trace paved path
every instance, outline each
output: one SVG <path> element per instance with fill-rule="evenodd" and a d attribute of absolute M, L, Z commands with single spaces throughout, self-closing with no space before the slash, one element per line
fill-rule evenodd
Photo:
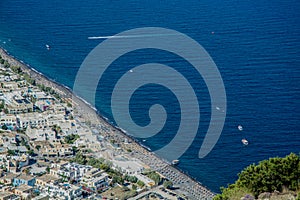
<path fill-rule="evenodd" d="M 155 187 L 157 188 L 152 188 L 151 190 L 143 192 L 137 196 L 133 197 L 134 198 L 129 198 L 129 200 L 137 200 L 151 193 L 154 193 L 159 194 L 163 197 L 168 199 L 169 200 L 177 200 L 177 198 L 176 197 L 171 195 L 167 193 L 162 191 L 159 188 L 161 187 Z"/>
<path fill-rule="evenodd" d="M 31 145 L 29 137 L 25 134 L 21 133 L 17 133 L 18 136 L 19 134 L 19 137 L 23 138 L 27 143 L 29 145 L 30 149 L 32 149 L 36 155 L 37 154 L 39 156 L 40 156 L 40 152 Z"/>

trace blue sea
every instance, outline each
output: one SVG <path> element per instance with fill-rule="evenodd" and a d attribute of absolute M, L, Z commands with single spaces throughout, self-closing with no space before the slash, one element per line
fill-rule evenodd
<path fill-rule="evenodd" d="M 16 57 L 52 79 L 71 88 L 73 87 L 76 74 L 83 60 L 102 40 L 88 40 L 88 37 L 99 36 L 110 36 L 129 29 L 144 27 L 162 27 L 176 30 L 194 39 L 206 49 L 218 67 L 223 79 L 227 96 L 227 115 L 223 131 L 214 149 L 203 159 L 198 159 L 198 152 L 210 122 L 210 97 L 203 80 L 193 79 L 194 71 L 189 68 L 187 62 L 167 52 L 150 49 L 132 52 L 121 57 L 113 63 L 104 77 L 104 87 L 98 88 L 96 96 L 96 107 L 103 116 L 114 122 L 110 106 L 110 97 L 114 85 L 124 72 L 135 66 L 151 62 L 163 63 L 173 67 L 186 76 L 195 89 L 200 103 L 201 115 L 199 130 L 193 144 L 181 158 L 178 167 L 215 192 L 219 192 L 219 188 L 235 181 L 238 173 L 249 164 L 275 156 L 284 156 L 292 152 L 300 153 L 300 0 L 253 1 L 249 0 L 219 0 L 161 1 L 157 0 L 147 1 L 131 0 L 127 1 L 105 0 L 97 0 L 81 1 L 77 0 L 63 1 L 55 0 L 49 1 L 26 0 L 0 0 L 0 46 Z M 154 103 L 162 104 L 168 112 L 168 123 L 159 134 L 143 142 L 147 146 L 154 150 L 161 148 L 169 142 L 176 132 L 180 118 L 178 102 L 172 92 L 166 88 L 151 84 L 139 89 L 132 97 L 132 117 L 140 126 L 149 124 L 148 109 Z M 249 145 L 244 147 L 241 142 L 241 138 L 247 138 Z M 244 127 L 243 132 L 236 129 L 240 123 Z M 50 45 L 51 49 L 47 51 L 46 44 Z"/>

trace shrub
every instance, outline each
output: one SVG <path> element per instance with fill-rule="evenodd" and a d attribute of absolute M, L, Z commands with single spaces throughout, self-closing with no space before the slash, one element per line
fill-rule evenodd
<path fill-rule="evenodd" d="M 221 188 L 222 194 L 218 195 L 214 198 L 216 200 L 233 199 L 230 197 L 235 195 L 233 194 L 237 194 L 237 191 L 242 192 L 240 191 L 248 192 L 248 191 L 257 197 L 260 193 L 267 192 L 273 192 L 274 190 L 281 191 L 285 188 L 290 189 L 288 190 L 296 191 L 300 189 L 300 157 L 293 153 L 283 158 L 277 157 L 262 161 L 257 164 L 253 164 L 244 169 L 241 173 L 238 174 L 238 179 L 235 183 L 228 186 L 228 188 Z"/>

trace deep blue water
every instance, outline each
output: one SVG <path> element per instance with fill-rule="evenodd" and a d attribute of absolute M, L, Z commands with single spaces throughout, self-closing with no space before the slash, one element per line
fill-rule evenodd
<path fill-rule="evenodd" d="M 198 152 L 209 123 L 210 111 L 210 100 L 204 82 L 193 78 L 195 72 L 188 70 L 188 63 L 166 52 L 149 50 L 133 52 L 120 58 L 112 65 L 105 79 L 105 89 L 98 88 L 96 106 L 102 114 L 112 120 L 109 97 L 114 84 L 123 72 L 137 65 L 155 61 L 172 66 L 191 80 L 200 101 L 201 121 L 197 137 L 191 147 L 180 159 L 179 167 L 214 191 L 218 191 L 218 188 L 234 181 L 238 172 L 251 163 L 274 156 L 283 156 L 292 152 L 300 152 L 299 122 L 300 112 L 300 2 L 296 0 L 252 1 L 248 0 L 186 1 L 133 1 L 91 0 L 87 2 L 76 0 L 66 1 L 0 0 L 0 46 L 6 49 L 12 54 L 51 78 L 72 88 L 76 74 L 83 60 L 91 50 L 103 40 L 87 40 L 89 36 L 112 35 L 129 29 L 149 26 L 170 28 L 188 35 L 201 44 L 210 54 L 219 68 L 226 88 L 227 98 L 227 117 L 221 137 L 212 152 L 202 160 L 197 158 Z M 148 109 L 153 102 L 165 105 L 167 111 L 171 113 L 167 125 L 161 133 L 145 142 L 153 150 L 160 148 L 168 142 L 178 127 L 178 103 L 172 94 L 168 89 L 154 85 L 147 85 L 136 92 L 132 99 L 132 115 L 138 124 L 145 125 L 150 122 L 147 116 Z M 240 141 L 245 136 L 251 144 L 244 148 Z M 237 124 L 242 124 L 245 129 L 242 133 L 237 130 Z M 50 52 L 44 47 L 48 43 L 51 47 Z"/>

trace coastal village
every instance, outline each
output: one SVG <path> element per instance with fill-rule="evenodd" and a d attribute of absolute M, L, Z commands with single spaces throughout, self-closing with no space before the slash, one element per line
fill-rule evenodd
<path fill-rule="evenodd" d="M 0 200 L 32 199 L 36 200 L 59 199 L 67 200 L 80 199 L 193 199 L 212 199 L 214 194 L 199 183 L 144 148 L 99 117 L 96 112 L 80 99 L 76 97 L 67 89 L 53 82 L 11 57 L 1 50 L 0 55 L 0 164 Z"/>

